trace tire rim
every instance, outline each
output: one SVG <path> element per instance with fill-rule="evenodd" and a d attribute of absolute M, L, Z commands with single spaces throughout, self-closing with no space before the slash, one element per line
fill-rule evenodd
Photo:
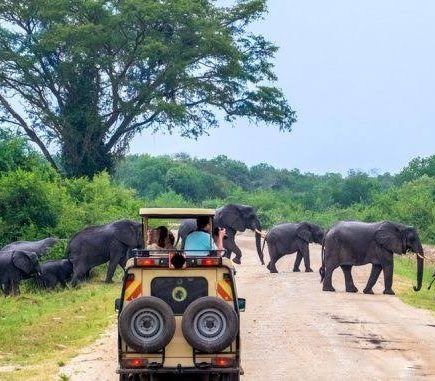
<path fill-rule="evenodd" d="M 141 309 L 134 314 L 131 320 L 130 327 L 131 331 L 135 337 L 145 342 L 149 342 L 159 337 L 163 330 L 163 319 L 160 313 L 152 309 Z"/>
<path fill-rule="evenodd" d="M 210 342 L 216 341 L 218 339 L 223 336 L 227 328 L 227 322 L 225 317 L 223 313 L 216 309 L 205 309 L 200 312 L 195 316 L 193 324 L 195 333 L 203 340 Z"/>

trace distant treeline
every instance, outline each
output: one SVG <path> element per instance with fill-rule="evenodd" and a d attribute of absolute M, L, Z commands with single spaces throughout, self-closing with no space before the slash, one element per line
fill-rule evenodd
<path fill-rule="evenodd" d="M 365 221 L 390 220 L 403 222 L 417 227 L 424 242 L 435 243 L 435 156 L 413 159 L 400 173 L 393 175 L 388 173 L 375 175 L 353 170 L 346 177 L 336 173 L 320 175 L 292 170 L 278 169 L 263 163 L 250 167 L 242 162 L 219 156 L 210 160 L 190 158 L 186 153 L 168 156 L 131 155 L 119 162 L 113 174 L 102 173 L 92 178 L 67 179 L 55 172 L 41 156 L 31 148 L 25 139 L 0 130 L 0 245 L 19 239 L 32 239 L 52 235 L 67 238 L 84 226 L 124 218 L 137 219 L 139 206 L 191 206 L 217 207 L 230 202 L 255 205 L 265 229 L 279 222 L 309 220 L 327 227 L 339 220 L 357 219 Z"/>
<path fill-rule="evenodd" d="M 113 177 L 116 183 L 136 190 L 141 197 L 150 200 L 172 193 L 176 196 L 176 203 L 197 204 L 214 207 L 230 202 L 246 203 L 256 206 L 261 217 L 265 227 L 284 221 L 312 220 L 326 227 L 338 220 L 347 219 L 355 219 L 370 221 L 387 219 L 404 222 L 418 227 L 424 241 L 435 243 L 435 155 L 427 158 L 415 158 L 399 173 L 395 175 L 388 173 L 374 175 L 351 169 L 345 177 L 336 172 L 319 175 L 311 173 L 302 173 L 298 170 L 277 169 L 265 163 L 249 167 L 242 162 L 221 156 L 207 160 L 192 158 L 185 153 L 172 156 L 131 155 L 120 162 Z M 167 197 L 168 203 L 173 198 Z"/>

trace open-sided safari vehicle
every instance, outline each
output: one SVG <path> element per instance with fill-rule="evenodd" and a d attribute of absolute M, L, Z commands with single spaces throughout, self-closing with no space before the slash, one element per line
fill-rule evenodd
<path fill-rule="evenodd" d="M 139 210 L 143 220 L 144 242 L 144 249 L 134 251 L 126 266 L 121 296 L 116 302 L 118 313 L 118 347 L 120 380 L 166 380 L 170 379 L 228 381 L 240 380 L 240 357 L 239 312 L 244 309 L 245 300 L 237 298 L 234 267 L 229 259 L 223 258 L 217 250 L 210 250 L 206 257 L 202 251 L 200 256 L 174 249 L 150 250 L 147 246 L 147 235 L 150 219 L 160 219 L 176 220 L 206 216 L 213 222 L 214 210 L 204 209 L 176 209 L 151 208 Z"/>

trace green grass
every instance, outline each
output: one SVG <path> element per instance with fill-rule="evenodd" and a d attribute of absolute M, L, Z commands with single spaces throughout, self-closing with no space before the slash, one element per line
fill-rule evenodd
<path fill-rule="evenodd" d="M 80 348 L 93 342 L 111 324 L 115 323 L 114 299 L 119 297 L 121 285 L 119 280 L 109 285 L 102 282 L 98 277 L 74 289 L 66 289 L 49 292 L 43 291 L 26 291 L 26 287 L 21 287 L 25 291 L 18 297 L 7 297 L 2 300 L 0 312 L 0 379 L 5 380 L 32 379 L 36 380 L 45 379 L 55 375 L 68 359 L 77 354 Z M 6 369 L 10 367 L 11 371 L 4 372 L 1 368 Z"/>
<path fill-rule="evenodd" d="M 432 279 L 433 269 L 434 271 L 433 265 L 426 263 L 423 278 L 423 284 L 421 289 L 419 292 L 415 292 L 411 287 L 416 284 L 416 262 L 415 255 L 412 256 L 395 256 L 395 266 L 394 264 L 395 277 L 393 287 L 400 298 L 402 300 L 406 303 L 418 308 L 422 308 L 435 311 L 435 284 L 429 291 L 427 288 Z"/>

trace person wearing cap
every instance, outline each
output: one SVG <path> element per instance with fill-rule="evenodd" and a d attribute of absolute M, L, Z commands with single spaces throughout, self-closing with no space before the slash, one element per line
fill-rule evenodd
<path fill-rule="evenodd" d="M 208 256 L 211 250 L 224 250 L 223 245 L 223 240 L 227 231 L 223 228 L 218 230 L 216 235 L 211 240 L 211 231 L 212 225 L 210 217 L 206 216 L 199 216 L 197 219 L 197 230 L 191 233 L 187 236 L 185 241 L 184 248 L 186 255 L 193 256 Z"/>

